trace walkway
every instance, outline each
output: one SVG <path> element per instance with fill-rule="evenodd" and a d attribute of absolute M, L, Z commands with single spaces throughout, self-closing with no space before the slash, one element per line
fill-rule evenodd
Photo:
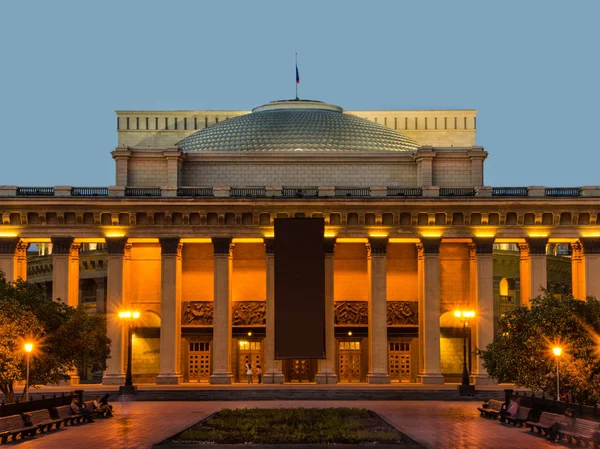
<path fill-rule="evenodd" d="M 527 449 L 567 447 L 561 444 L 551 443 L 541 437 L 532 435 L 528 431 L 481 418 L 476 409 L 477 403 L 442 401 L 369 401 L 323 401 L 319 402 L 299 401 L 263 401 L 259 402 L 142 402 L 114 403 L 116 417 L 105 420 L 97 420 L 92 424 L 70 427 L 17 444 L 20 449 L 45 449 L 49 448 L 72 449 L 149 449 L 153 445 L 199 421 L 220 408 L 253 407 L 269 408 L 276 407 L 335 407 L 340 406 L 369 408 L 377 412 L 413 439 L 431 449 Z"/>

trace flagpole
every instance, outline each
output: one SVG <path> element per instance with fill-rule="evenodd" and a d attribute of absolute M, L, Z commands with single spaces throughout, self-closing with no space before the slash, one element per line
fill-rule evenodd
<path fill-rule="evenodd" d="M 298 100 L 298 87 L 297 74 L 296 77 L 295 81 L 296 95 L 296 100 Z M 296 74 L 298 71 L 298 62 L 297 53 L 295 53 L 296 63 Z"/>

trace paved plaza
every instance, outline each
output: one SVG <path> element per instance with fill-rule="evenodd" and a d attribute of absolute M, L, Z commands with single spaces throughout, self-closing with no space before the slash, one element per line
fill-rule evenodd
<path fill-rule="evenodd" d="M 46 449 L 50 448 L 69 449 L 149 449 L 153 445 L 199 421 L 213 412 L 222 408 L 257 407 L 263 408 L 282 407 L 362 407 L 374 410 L 409 436 L 428 448 L 453 449 L 460 448 L 471 449 L 531 449 L 557 447 L 567 447 L 558 443 L 552 443 L 523 429 L 480 418 L 476 408 L 479 404 L 475 402 L 428 401 L 277 401 L 231 402 L 130 402 L 114 403 L 115 417 L 90 424 L 70 427 L 18 443 L 20 449 Z"/>

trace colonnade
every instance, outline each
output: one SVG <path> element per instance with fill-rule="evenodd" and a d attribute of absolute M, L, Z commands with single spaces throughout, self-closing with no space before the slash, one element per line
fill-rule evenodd
<path fill-rule="evenodd" d="M 444 383 L 440 367 L 440 237 L 422 237 L 414 243 L 417 248 L 417 273 L 419 344 L 419 381 L 423 383 Z M 182 243 L 179 237 L 159 238 L 161 250 L 161 294 L 160 371 L 155 382 L 161 384 L 176 384 L 181 383 Z M 369 366 L 367 378 L 369 383 L 388 383 L 386 266 L 388 237 L 371 237 L 364 240 L 367 247 L 369 293 L 368 304 Z M 106 237 L 108 255 L 107 294 L 108 335 L 112 342 L 111 355 L 103 380 L 104 384 L 123 384 L 125 367 L 126 330 L 118 318 L 118 311 L 129 305 L 130 245 L 126 237 Z M 231 384 L 233 377 L 231 364 L 232 332 L 231 321 L 232 239 L 228 237 L 211 238 L 214 251 L 214 300 L 212 368 L 210 383 Z M 470 294 L 464 301 L 478 313 L 474 325 L 474 346 L 482 348 L 492 341 L 494 328 L 493 279 L 493 236 L 460 240 L 468 245 L 470 252 L 469 266 Z M 71 237 L 53 237 L 53 286 L 52 297 L 77 307 L 79 282 L 79 244 Z M 580 238 L 572 243 L 573 296 L 583 299 L 588 295 L 600 296 L 600 238 Z M 334 257 L 335 238 L 325 238 L 325 282 L 326 358 L 318 362 L 317 383 L 336 383 L 334 321 Z M 528 304 L 531 297 L 537 296 L 539 286 L 546 286 L 546 246 L 548 238 L 520 238 L 521 304 Z M 266 269 L 266 327 L 264 383 L 283 383 L 282 362 L 274 359 L 274 240 L 265 237 Z M 0 267 L 9 281 L 26 277 L 26 244 L 18 238 L 0 238 Z M 472 371 L 475 383 L 491 383 L 478 357 Z"/>

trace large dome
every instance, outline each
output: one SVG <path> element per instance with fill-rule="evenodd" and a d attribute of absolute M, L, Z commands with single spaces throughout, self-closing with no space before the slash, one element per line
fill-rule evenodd
<path fill-rule="evenodd" d="M 415 141 L 389 128 L 359 117 L 343 113 L 342 108 L 315 101 L 298 100 L 272 102 L 254 109 L 251 113 L 224 121 L 194 133 L 179 142 L 177 146 L 185 152 L 227 151 L 280 152 L 333 152 L 340 151 L 379 152 L 383 151 L 402 152 L 416 151 L 418 145 Z"/>

